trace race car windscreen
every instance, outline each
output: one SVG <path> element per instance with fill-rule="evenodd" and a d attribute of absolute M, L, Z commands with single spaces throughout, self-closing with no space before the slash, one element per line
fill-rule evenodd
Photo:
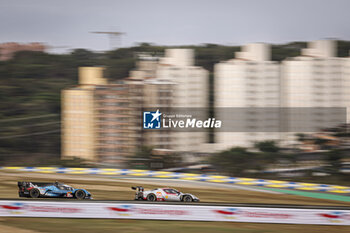
<path fill-rule="evenodd" d="M 66 185 L 59 184 L 57 187 L 61 190 L 73 190 L 73 187 Z"/>
<path fill-rule="evenodd" d="M 176 190 L 172 189 L 164 189 L 164 193 L 165 192 L 168 194 L 177 194 L 180 193 Z"/>

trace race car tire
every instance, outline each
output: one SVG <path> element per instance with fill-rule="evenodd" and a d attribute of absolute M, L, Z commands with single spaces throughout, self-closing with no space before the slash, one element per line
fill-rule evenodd
<path fill-rule="evenodd" d="M 192 202 L 193 200 L 193 198 L 191 196 L 187 195 L 185 195 L 182 200 L 184 202 Z"/>
<path fill-rule="evenodd" d="M 76 191 L 74 195 L 76 199 L 79 199 L 80 200 L 85 198 L 86 197 L 86 193 L 82 190 L 80 189 Z"/>
<path fill-rule="evenodd" d="M 38 198 L 40 196 L 40 192 L 39 189 L 35 188 L 34 188 L 30 190 L 29 194 L 31 198 Z"/>
<path fill-rule="evenodd" d="M 147 201 L 156 201 L 157 198 L 156 197 L 154 194 L 149 194 L 147 197 Z"/>

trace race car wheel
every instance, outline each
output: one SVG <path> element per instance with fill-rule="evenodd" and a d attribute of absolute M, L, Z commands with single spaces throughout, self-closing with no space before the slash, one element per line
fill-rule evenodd
<path fill-rule="evenodd" d="M 40 192 L 39 189 L 34 188 L 32 189 L 31 189 L 29 193 L 31 198 L 38 198 L 40 196 Z"/>
<path fill-rule="evenodd" d="M 147 197 L 147 201 L 156 201 L 156 196 L 153 194 L 149 194 Z"/>
<path fill-rule="evenodd" d="M 183 202 L 192 202 L 193 200 L 191 196 L 187 195 L 186 194 L 183 198 Z"/>
<path fill-rule="evenodd" d="M 80 200 L 85 198 L 86 197 L 86 193 L 82 190 L 77 190 L 75 193 L 75 197 L 76 199 L 80 199 Z"/>

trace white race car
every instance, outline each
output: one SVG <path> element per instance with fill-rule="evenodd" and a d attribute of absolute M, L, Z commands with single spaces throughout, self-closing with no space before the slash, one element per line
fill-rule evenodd
<path fill-rule="evenodd" d="M 132 187 L 133 190 L 136 190 L 135 196 L 135 200 L 159 201 L 173 201 L 194 202 L 200 202 L 199 198 L 192 194 L 179 192 L 178 190 L 170 188 L 159 188 L 147 191 L 145 191 L 143 187 L 139 186 L 135 186 L 137 187 Z"/>

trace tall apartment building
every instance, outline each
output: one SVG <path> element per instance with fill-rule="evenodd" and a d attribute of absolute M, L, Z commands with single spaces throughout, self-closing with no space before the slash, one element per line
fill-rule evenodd
<path fill-rule="evenodd" d="M 239 115 L 235 122 L 231 122 L 232 125 L 240 126 L 236 129 L 242 132 L 229 132 L 215 131 L 215 139 L 214 150 L 222 150 L 230 148 L 234 146 L 241 146 L 248 147 L 252 146 L 254 142 L 264 140 L 280 140 L 280 134 L 278 133 L 279 127 L 279 121 L 275 111 L 270 112 L 265 108 L 280 107 L 280 68 L 278 63 L 271 60 L 270 45 L 259 43 L 244 45 L 242 51 L 235 53 L 235 58 L 227 61 L 221 62 L 215 65 L 214 70 L 214 97 L 215 117 L 218 119 L 224 119 L 228 121 L 234 121 L 234 115 Z M 273 132 L 266 133 L 266 129 Z"/>
<path fill-rule="evenodd" d="M 137 64 L 137 69 L 131 71 L 128 79 L 128 83 L 142 83 L 143 93 L 143 106 L 150 109 L 171 110 L 175 111 L 180 108 L 183 109 L 202 109 L 204 114 L 208 107 L 208 71 L 200 67 L 194 65 L 194 51 L 191 49 L 166 49 L 164 57 L 160 58 L 150 57 L 142 57 Z M 149 130 L 145 129 L 143 133 L 144 144 L 160 149 L 166 149 L 191 153 L 200 151 L 203 144 L 208 139 L 207 132 L 178 132 L 170 130 Z"/>
<path fill-rule="evenodd" d="M 108 84 L 106 79 L 103 76 L 103 68 L 99 67 L 83 67 L 79 69 L 79 85 L 62 91 L 62 158 L 79 157 L 91 161 L 113 165 L 117 166 L 122 164 L 127 156 L 133 155 L 139 142 L 138 130 L 141 93 L 139 88 L 132 84 L 127 85 L 123 84 Z"/>
<path fill-rule="evenodd" d="M 79 68 L 79 85 L 62 91 L 62 100 L 61 104 L 62 110 L 62 136 L 61 134 L 62 154 L 62 158 L 77 157 L 92 161 L 97 161 L 97 157 L 95 148 L 97 137 L 95 133 L 94 92 L 96 85 L 103 85 L 107 83 L 106 79 L 103 78 L 103 69 L 97 67 Z"/>
<path fill-rule="evenodd" d="M 291 107 L 325 107 L 342 106 L 342 91 L 341 91 L 342 76 L 341 72 L 342 68 L 342 59 L 335 56 L 336 46 L 334 41 L 328 40 L 324 40 L 322 41 L 317 41 L 309 42 L 308 47 L 302 50 L 300 56 L 289 58 L 282 62 L 282 91 L 283 97 L 282 106 Z"/>
<path fill-rule="evenodd" d="M 131 71 L 129 77 L 119 84 L 108 84 L 103 75 L 103 69 L 98 67 L 84 67 L 79 69 L 79 85 L 62 91 L 62 157 L 80 157 L 88 160 L 117 166 L 122 164 L 128 156 L 133 155 L 141 145 L 147 145 L 159 149 L 166 149 L 191 153 L 199 151 L 207 136 L 207 132 L 176 132 L 165 130 L 143 130 L 142 121 L 142 108 L 158 109 L 181 108 L 207 108 L 208 96 L 208 72 L 202 68 L 194 65 L 194 59 L 193 50 L 185 49 L 168 49 L 163 59 L 143 57 L 137 64 L 137 68 Z"/>
<path fill-rule="evenodd" d="M 157 100 L 152 103 L 153 106 L 164 106 L 168 105 L 172 108 L 201 109 L 208 109 L 208 71 L 201 67 L 194 65 L 194 51 L 191 49 L 166 49 L 164 57 L 160 59 L 156 72 L 156 77 L 155 81 L 163 87 L 159 90 Z M 208 139 L 208 132 L 170 132 L 171 141 L 171 149 L 184 152 L 196 152 L 200 151 L 202 146 Z M 202 112 L 203 118 L 207 117 L 205 111 Z"/>
<path fill-rule="evenodd" d="M 346 120 L 349 125 L 350 121 L 350 51 L 348 57 L 342 59 L 342 84 L 343 102 L 343 107 L 344 105 L 347 109 L 347 118 Z"/>
<path fill-rule="evenodd" d="M 349 79 L 344 71 L 347 59 L 336 57 L 336 42 L 331 40 L 314 41 L 308 43 L 308 47 L 302 50 L 300 56 L 289 58 L 282 62 L 282 67 L 281 80 L 282 86 L 281 90 L 283 107 L 291 108 L 295 107 L 314 108 L 312 114 L 302 114 L 291 116 L 296 120 L 290 122 L 287 126 L 291 132 L 295 128 L 293 122 L 297 123 L 298 119 L 304 122 L 305 126 L 312 127 L 312 125 L 319 126 L 320 124 L 324 127 L 332 127 L 332 119 L 340 117 L 333 115 L 338 113 L 334 111 L 323 112 L 318 114 L 316 107 L 344 107 L 349 106 L 349 100 L 348 95 L 349 91 Z M 284 140 L 290 145 L 295 139 L 295 133 L 290 132 Z"/>
<path fill-rule="evenodd" d="M 129 77 L 124 80 L 125 83 L 131 85 L 137 85 L 142 93 L 142 102 L 141 104 L 143 109 L 148 109 L 153 110 L 162 109 L 160 110 L 168 109 L 172 106 L 173 98 L 172 96 L 174 83 L 167 81 L 162 81 L 158 80 L 156 74 L 159 63 L 159 58 L 151 55 L 143 54 L 143 56 L 140 56 L 136 64 L 136 68 L 130 71 Z M 143 130 L 141 125 L 140 127 L 141 129 L 140 135 L 141 141 L 140 145 L 150 146 L 158 150 L 173 150 L 173 139 L 172 135 L 169 130 Z M 142 119 L 142 112 L 141 111 L 140 119 Z"/>
<path fill-rule="evenodd" d="M 95 134 L 97 138 L 95 149 L 99 162 L 107 164 L 113 163 L 116 165 L 120 165 L 127 160 L 127 157 L 134 155 L 141 142 L 140 112 L 142 105 L 142 88 L 140 88 L 138 84 L 128 84 L 123 83 L 119 84 L 110 84 L 96 87 L 94 91 L 94 102 L 95 124 Z"/>

